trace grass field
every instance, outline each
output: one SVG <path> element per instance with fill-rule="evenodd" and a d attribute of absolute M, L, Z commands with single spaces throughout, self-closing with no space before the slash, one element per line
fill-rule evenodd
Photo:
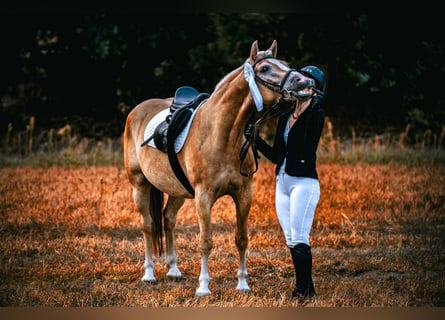
<path fill-rule="evenodd" d="M 235 290 L 238 256 L 234 241 L 235 215 L 233 201 L 226 196 L 217 201 L 212 211 L 212 226 L 214 245 L 209 264 L 211 296 L 199 299 L 193 296 L 198 283 L 200 263 L 198 244 L 199 231 L 193 201 L 187 200 L 178 217 L 176 239 L 179 267 L 186 278 L 178 282 L 168 281 L 162 257 L 157 259 L 155 274 L 159 282 L 154 285 L 142 283 L 144 251 L 139 215 L 132 200 L 130 186 L 121 165 L 103 166 L 52 166 L 48 168 L 4 167 L 0 171 L 0 306 L 274 306 L 281 307 L 302 305 L 297 301 L 289 299 L 294 283 L 293 266 L 274 211 L 274 170 L 271 164 L 262 162 L 254 181 L 255 195 L 249 219 L 249 250 L 247 262 L 251 294 L 240 294 Z M 319 167 L 321 194 L 311 236 L 314 261 L 314 280 L 318 295 L 313 301 L 305 302 L 304 306 L 445 306 L 445 164 L 433 162 L 413 164 L 375 164 L 356 162 L 339 164 L 335 161 L 322 161 Z"/>

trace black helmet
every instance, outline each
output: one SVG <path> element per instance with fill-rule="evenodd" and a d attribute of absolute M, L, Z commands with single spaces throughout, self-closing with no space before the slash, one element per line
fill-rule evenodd
<path fill-rule="evenodd" d="M 321 90 L 319 91 L 324 91 L 325 87 L 326 79 L 325 75 L 322 70 L 315 66 L 305 66 L 299 70 L 299 72 L 315 80 L 316 84 L 316 89 Z"/>

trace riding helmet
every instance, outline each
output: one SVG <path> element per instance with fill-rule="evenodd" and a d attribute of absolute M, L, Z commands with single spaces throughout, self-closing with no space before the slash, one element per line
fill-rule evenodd
<path fill-rule="evenodd" d="M 299 70 L 299 72 L 314 79 L 316 83 L 316 89 L 323 91 L 324 91 L 326 82 L 326 78 L 325 75 L 322 70 L 315 66 L 305 66 Z"/>

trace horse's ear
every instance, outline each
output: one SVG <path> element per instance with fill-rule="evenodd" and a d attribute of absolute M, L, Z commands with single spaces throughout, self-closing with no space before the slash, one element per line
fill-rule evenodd
<path fill-rule="evenodd" d="M 255 40 L 252 45 L 251 47 L 250 58 L 251 63 L 254 63 L 256 59 L 258 51 L 258 42 L 259 41 Z"/>
<path fill-rule="evenodd" d="M 275 58 L 277 55 L 277 42 L 275 39 L 272 44 L 268 50 L 273 53 L 272 54 Z"/>

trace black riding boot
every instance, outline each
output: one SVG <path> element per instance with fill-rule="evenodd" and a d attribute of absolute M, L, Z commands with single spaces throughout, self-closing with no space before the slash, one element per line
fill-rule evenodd
<path fill-rule="evenodd" d="M 291 297 L 302 298 L 312 298 L 316 294 L 312 279 L 312 260 L 311 247 L 305 244 L 298 244 L 290 249 L 295 270 L 296 276 L 296 285 L 294 290 Z"/>

